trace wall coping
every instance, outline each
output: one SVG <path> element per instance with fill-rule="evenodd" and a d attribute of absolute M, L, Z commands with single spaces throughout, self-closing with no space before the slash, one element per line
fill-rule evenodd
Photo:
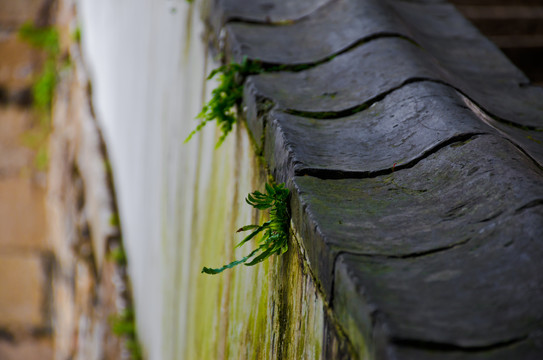
<path fill-rule="evenodd" d="M 368 0 L 313 0 L 272 3 L 262 0 L 217 0 L 207 20 L 212 33 L 223 39 L 226 61 L 254 60 L 266 67 L 281 65 L 284 71 L 271 71 L 246 78 L 243 102 L 246 123 L 277 182 L 285 182 L 293 195 L 291 200 L 292 220 L 300 235 L 311 268 L 337 321 L 358 354 L 383 359 L 478 359 L 487 355 L 497 359 L 537 359 L 543 352 L 543 289 L 540 283 L 543 227 L 543 88 L 531 85 L 525 75 L 446 1 Z"/>

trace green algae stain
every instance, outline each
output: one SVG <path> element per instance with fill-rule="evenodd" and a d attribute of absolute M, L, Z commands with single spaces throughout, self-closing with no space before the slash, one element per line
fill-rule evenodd
<path fill-rule="evenodd" d="M 543 141 L 541 141 L 535 138 L 530 135 L 527 135 L 526 137 L 527 139 L 532 141 L 538 144 L 542 145 L 543 143 Z"/>
<path fill-rule="evenodd" d="M 258 167 L 256 158 L 251 151 L 237 154 L 235 141 L 243 141 L 243 148 L 250 149 L 250 140 L 244 131 L 241 139 L 227 138 L 220 151 L 212 151 L 211 166 L 207 177 L 199 185 L 197 214 L 198 219 L 194 224 L 191 256 L 190 293 L 180 295 L 189 297 L 186 327 L 186 347 L 183 352 L 184 358 L 197 359 L 320 359 L 323 335 L 324 304 L 308 272 L 297 243 L 289 237 L 289 251 L 279 257 L 271 257 L 257 266 L 233 268 L 219 276 L 209 276 L 198 273 L 203 264 L 226 262 L 242 256 L 248 250 L 234 248 L 244 235 L 233 235 L 241 225 L 249 223 L 261 223 L 269 219 L 265 211 L 258 211 L 246 205 L 242 198 L 254 188 L 263 188 L 267 177 Z"/>
<path fill-rule="evenodd" d="M 234 179 L 232 162 L 224 155 L 220 154 L 212 159 L 211 175 L 201 190 L 200 198 L 202 201 L 198 210 L 199 217 L 195 231 L 194 243 L 192 247 L 191 280 L 191 300 L 189 304 L 189 328 L 194 328 L 187 332 L 189 348 L 186 358 L 211 359 L 217 358 L 217 351 L 216 344 L 218 343 L 221 324 L 224 318 L 221 307 L 223 305 L 221 301 L 227 291 L 225 284 L 229 281 L 228 276 L 214 278 L 198 276 L 203 262 L 213 261 L 220 262 L 228 252 L 228 248 L 231 246 L 228 213 L 230 197 L 228 195 Z"/>

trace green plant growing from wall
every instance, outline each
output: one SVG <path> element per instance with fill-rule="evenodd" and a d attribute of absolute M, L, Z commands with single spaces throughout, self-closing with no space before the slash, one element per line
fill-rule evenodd
<path fill-rule="evenodd" d="M 137 329 L 135 323 L 135 318 L 133 310 L 127 308 L 120 314 L 110 318 L 111 328 L 114 334 L 120 337 L 125 337 L 126 342 L 125 346 L 131 355 L 132 360 L 140 360 L 143 358 L 142 355 L 141 347 L 137 339 Z"/>
<path fill-rule="evenodd" d="M 108 258 L 116 264 L 120 266 L 126 266 L 127 264 L 127 259 L 126 254 L 123 247 L 120 245 L 110 250 L 108 254 Z"/>
<path fill-rule="evenodd" d="M 108 248 L 107 259 L 115 264 L 117 268 L 116 272 L 120 275 L 125 290 L 119 294 L 126 304 L 124 310 L 119 313 L 109 317 L 109 321 L 112 332 L 118 337 L 124 339 L 123 345 L 132 360 L 139 360 L 143 359 L 141 346 L 138 340 L 138 335 L 135 315 L 132 304 L 131 287 L 126 270 L 127 264 L 127 258 L 122 240 L 120 237 L 108 243 Z M 120 228 L 120 224 L 119 217 L 117 212 L 113 212 L 110 218 L 110 224 Z"/>
<path fill-rule="evenodd" d="M 209 122 L 215 120 L 222 133 L 216 146 L 219 147 L 232 129 L 236 119 L 235 106 L 240 103 L 243 95 L 243 83 L 246 75 L 259 73 L 263 70 L 258 63 L 251 61 L 244 58 L 241 64 L 233 62 L 229 64 L 221 66 L 210 73 L 207 79 L 209 80 L 218 75 L 218 85 L 212 92 L 211 98 L 203 107 L 202 111 L 198 114 L 196 118 L 201 120 L 195 129 L 189 135 L 185 140 L 187 142 Z"/>
<path fill-rule="evenodd" d="M 18 34 L 21 39 L 36 48 L 43 50 L 47 56 L 39 75 L 32 86 L 33 106 L 37 110 L 40 120 L 38 125 L 30 131 L 25 134 L 23 141 L 27 146 L 36 150 L 35 165 L 38 170 L 45 170 L 48 162 L 47 147 L 47 140 L 51 127 L 51 113 L 54 94 L 57 83 L 57 67 L 60 51 L 58 31 L 53 27 L 47 27 L 39 28 L 30 23 L 25 23 L 20 28 Z"/>
<path fill-rule="evenodd" d="M 237 232 L 253 230 L 250 234 L 243 239 L 236 247 L 240 247 L 261 233 L 264 233 L 258 242 L 258 247 L 248 255 L 238 260 L 234 261 L 219 268 L 212 268 L 204 267 L 201 273 L 213 274 L 217 274 L 242 263 L 247 266 L 253 266 L 263 261 L 274 254 L 282 254 L 288 250 L 289 217 L 288 204 L 289 191 L 284 184 L 271 184 L 265 183 L 265 193 L 255 191 L 247 196 L 246 201 L 248 204 L 259 210 L 264 210 L 269 209 L 269 220 L 260 225 L 247 225 L 240 228 Z"/>
<path fill-rule="evenodd" d="M 58 31 L 53 27 L 48 27 L 40 28 L 36 27 L 31 23 L 25 23 L 19 30 L 19 34 L 20 38 L 34 47 L 43 50 L 46 54 L 46 60 L 41 72 L 32 89 L 34 106 L 39 110 L 47 112 L 51 110 L 53 96 L 57 81 L 57 63 L 60 51 Z"/>
<path fill-rule="evenodd" d="M 80 26 L 77 26 L 74 30 L 71 35 L 72 40 L 76 43 L 79 44 L 81 43 L 81 39 L 82 33 L 81 35 L 81 30 Z"/>

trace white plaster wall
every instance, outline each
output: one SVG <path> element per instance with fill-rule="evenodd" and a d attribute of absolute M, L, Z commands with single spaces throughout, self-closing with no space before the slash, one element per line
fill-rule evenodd
<path fill-rule="evenodd" d="M 198 153 L 202 136 L 197 137 L 187 144 L 183 144 L 184 139 L 197 123 L 194 118 L 201 108 L 208 62 L 202 37 L 203 29 L 198 7 L 182 0 L 79 0 L 78 9 L 81 25 L 84 56 L 91 75 L 95 112 L 103 130 L 112 164 L 125 245 L 129 262 L 129 273 L 132 280 L 140 337 L 150 359 L 160 360 L 174 358 L 175 349 L 183 346 L 186 302 L 181 294 L 187 292 L 189 271 L 183 268 L 189 265 L 192 214 L 182 207 L 192 203 Z M 209 144 L 213 144 L 214 130 L 209 127 L 203 135 Z M 214 151 L 208 145 L 205 152 Z"/>
<path fill-rule="evenodd" d="M 203 24 L 197 7 L 206 3 L 198 0 L 191 6 L 184 0 L 79 0 L 79 12 L 82 23 L 82 46 L 92 80 L 95 112 L 103 130 L 111 159 L 131 280 L 133 285 L 138 331 L 148 360 L 243 359 L 275 359 L 280 352 L 284 358 L 320 360 L 323 335 L 323 303 L 294 241 L 288 253 L 252 267 L 239 266 L 216 276 L 201 274 L 202 266 L 217 267 L 248 254 L 252 245 L 233 248 L 245 235 L 235 233 L 243 225 L 264 221 L 265 214 L 255 211 L 243 201 L 247 194 L 256 189 L 262 190 L 267 175 L 260 169 L 244 126 L 236 126 L 219 149 L 215 149 L 218 133 L 214 123 L 210 124 L 187 144 L 182 142 L 197 123 L 194 118 L 199 112 L 213 84 L 205 82 L 206 74 L 216 66 L 206 53 Z M 288 341 L 288 349 L 278 348 Z M 282 287 L 287 295 L 278 292 Z"/>

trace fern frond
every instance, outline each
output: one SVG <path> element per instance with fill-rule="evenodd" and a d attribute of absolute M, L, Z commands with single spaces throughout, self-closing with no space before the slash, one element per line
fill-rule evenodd
<path fill-rule="evenodd" d="M 284 184 L 271 184 L 265 183 L 265 193 L 255 191 L 247 195 L 246 202 L 258 210 L 270 209 L 269 215 L 270 219 L 261 225 L 247 225 L 240 228 L 237 232 L 253 230 L 250 234 L 243 239 L 236 247 L 240 247 L 258 235 L 263 232 L 262 236 L 258 242 L 259 246 L 248 255 L 239 260 L 234 261 L 217 269 L 204 267 L 201 273 L 216 274 L 240 264 L 251 266 L 258 264 L 274 254 L 282 254 L 288 250 L 289 215 L 288 208 L 288 201 L 289 191 Z"/>
<path fill-rule="evenodd" d="M 202 111 L 195 117 L 201 121 L 184 141 L 186 143 L 209 122 L 215 120 L 222 133 L 216 146 L 219 147 L 232 129 L 236 119 L 235 106 L 240 103 L 243 96 L 243 81 L 247 75 L 260 73 L 262 70 L 259 64 L 254 61 L 250 61 L 245 57 L 241 64 L 233 62 L 229 64 L 221 66 L 211 71 L 207 79 L 209 80 L 218 75 L 218 85 L 212 92 L 211 99 L 204 105 Z"/>

